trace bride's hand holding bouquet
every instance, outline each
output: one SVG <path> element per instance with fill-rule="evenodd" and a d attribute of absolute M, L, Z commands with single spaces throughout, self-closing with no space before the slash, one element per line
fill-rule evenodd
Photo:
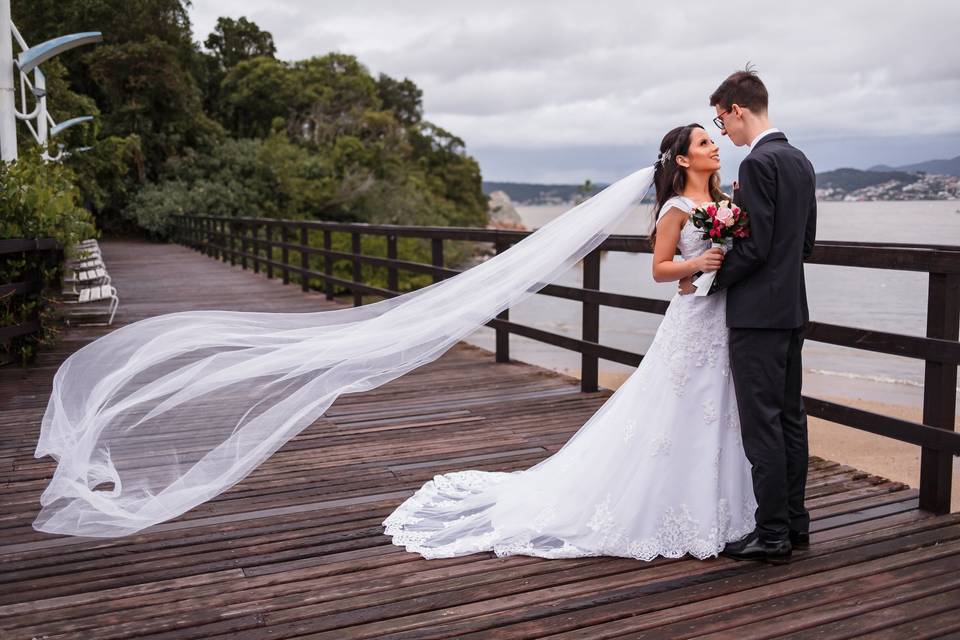
<path fill-rule="evenodd" d="M 726 240 L 749 237 L 749 225 L 747 213 L 728 199 L 717 202 L 704 202 L 691 213 L 691 221 L 703 234 L 703 239 L 711 239 L 711 249 L 718 249 L 725 252 Z M 709 250 L 702 255 L 705 262 L 703 270 L 704 274 L 693 283 L 697 288 L 695 296 L 707 296 L 720 265 L 713 266 L 717 258 L 708 256 L 712 253 L 715 257 L 717 252 Z"/>

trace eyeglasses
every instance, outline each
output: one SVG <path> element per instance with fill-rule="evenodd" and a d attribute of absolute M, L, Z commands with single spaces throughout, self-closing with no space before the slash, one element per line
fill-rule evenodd
<path fill-rule="evenodd" d="M 728 108 L 713 119 L 714 124 L 721 130 L 725 130 L 725 125 L 722 119 L 722 116 L 730 112 Z"/>

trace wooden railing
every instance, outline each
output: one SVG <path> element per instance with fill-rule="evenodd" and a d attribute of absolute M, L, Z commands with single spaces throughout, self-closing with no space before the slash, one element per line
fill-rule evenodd
<path fill-rule="evenodd" d="M 808 262 L 814 264 L 924 272 L 928 274 L 927 336 L 920 337 L 811 321 L 807 340 L 922 360 L 925 364 L 922 424 L 804 395 L 807 414 L 921 447 L 920 508 L 938 514 L 949 513 L 953 456 L 960 455 L 960 433 L 955 433 L 957 368 L 960 363 L 960 246 L 820 241 Z M 335 283 L 352 290 L 355 305 L 361 304 L 363 293 L 390 298 L 397 295 L 398 270 L 432 275 L 434 282 L 461 272 L 444 266 L 444 240 L 490 242 L 499 253 L 531 232 L 451 227 L 421 227 L 248 218 L 176 216 L 176 240 L 206 254 L 259 272 L 264 267 L 268 278 L 279 272 L 286 284 L 295 273 L 305 291 L 320 281 L 328 299 L 332 299 Z M 581 390 L 591 392 L 598 390 L 598 360 L 604 359 L 632 366 L 638 365 L 644 355 L 600 344 L 599 306 L 663 314 L 669 301 L 600 291 L 601 251 L 650 252 L 648 237 L 612 235 L 582 260 L 583 287 L 548 284 L 536 293 L 579 301 L 582 306 L 582 336 L 578 339 L 511 322 L 508 309 L 486 324 L 496 329 L 496 362 L 508 362 L 510 333 L 581 353 Z M 430 239 L 432 264 L 402 260 L 397 257 L 397 237 Z M 386 289 L 361 282 L 361 264 L 385 266 L 389 277 Z M 361 254 L 361 236 L 386 236 L 387 257 Z M 333 263 L 338 260 L 349 260 L 353 266 L 353 280 L 333 276 Z M 333 232 L 351 234 L 351 252 L 332 250 Z M 310 230 L 323 232 L 323 247 L 309 246 Z M 311 270 L 309 258 L 314 254 L 324 257 L 324 271 Z M 291 262 L 290 251 L 299 255 L 298 265 Z"/>
<path fill-rule="evenodd" d="M 53 238 L 40 238 L 38 239 L 0 239 L 0 261 L 15 257 L 27 257 L 41 255 L 43 261 L 47 266 L 59 262 L 61 249 Z M 28 269 L 13 281 L 0 282 L 0 301 L 12 296 L 20 296 L 40 292 L 45 284 L 39 269 Z M 42 329 L 39 316 L 18 323 L 0 326 L 0 344 L 14 337 L 36 334 Z"/>

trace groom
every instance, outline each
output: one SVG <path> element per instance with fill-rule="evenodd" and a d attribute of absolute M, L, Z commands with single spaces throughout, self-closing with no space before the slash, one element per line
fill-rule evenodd
<path fill-rule="evenodd" d="M 751 236 L 737 240 L 726 255 L 709 293 L 726 288 L 726 318 L 729 329 L 730 362 L 739 410 L 744 451 L 752 466 L 753 487 L 757 502 L 755 530 L 742 539 L 728 544 L 722 554 L 735 559 L 760 559 L 781 564 L 789 559 L 792 548 L 805 548 L 809 543 L 809 515 L 804 505 L 808 458 L 807 421 L 801 395 L 801 349 L 808 318 L 803 262 L 813 252 L 816 224 L 815 173 L 810 161 L 767 119 L 768 92 L 756 73 L 748 68 L 729 75 L 709 98 L 716 111 L 715 123 L 736 146 L 749 145 L 750 152 L 739 166 L 739 187 L 734 201 L 747 212 Z"/>

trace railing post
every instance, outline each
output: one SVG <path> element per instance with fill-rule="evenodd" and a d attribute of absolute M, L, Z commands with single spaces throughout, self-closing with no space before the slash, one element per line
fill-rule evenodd
<path fill-rule="evenodd" d="M 208 256 L 218 260 L 218 242 L 216 234 L 216 221 L 208 218 L 206 227 L 207 229 L 207 240 Z"/>
<path fill-rule="evenodd" d="M 235 235 L 236 223 L 232 220 L 225 223 L 225 229 L 227 245 L 229 250 L 229 257 L 231 266 L 235 266 L 236 262 Z"/>
<path fill-rule="evenodd" d="M 267 275 L 268 279 L 272 279 L 274 276 L 273 257 L 274 243 L 274 228 L 272 223 L 266 223 L 264 227 L 265 244 L 266 242 L 265 250 L 267 261 L 266 265 L 267 269 Z"/>
<path fill-rule="evenodd" d="M 323 229 L 323 246 L 326 251 L 332 250 L 332 232 L 328 229 Z M 324 270 L 327 275 L 333 276 L 333 257 L 328 254 L 324 254 Z M 327 279 L 324 279 L 324 283 L 325 299 L 330 300 L 334 299 L 333 283 Z"/>
<path fill-rule="evenodd" d="M 387 234 L 387 259 L 397 260 L 397 236 L 393 234 Z M 388 268 L 387 276 L 388 274 L 388 289 L 395 292 L 399 290 L 398 279 L 398 270 L 395 266 L 391 265 Z"/>
<path fill-rule="evenodd" d="M 252 239 L 253 259 L 253 269 L 254 273 L 259 273 L 260 269 L 260 250 L 261 246 L 259 236 L 259 229 L 260 225 L 257 223 L 251 223 L 252 234 L 251 232 Z"/>
<path fill-rule="evenodd" d="M 299 242 L 301 246 L 300 256 L 301 276 L 301 289 L 305 292 L 309 292 L 309 278 L 308 274 L 309 268 L 309 254 L 306 249 L 309 245 L 309 240 L 308 229 L 305 224 L 299 227 Z"/>
<path fill-rule="evenodd" d="M 431 243 L 432 265 L 436 267 L 443 267 L 443 238 L 432 238 Z M 435 283 L 445 278 L 444 276 L 439 274 L 433 274 L 433 281 Z"/>
<path fill-rule="evenodd" d="M 218 256 L 217 251 L 217 241 L 215 227 L 216 224 L 214 220 L 208 218 L 206 227 L 207 231 L 207 244 L 208 256 L 217 259 Z"/>
<path fill-rule="evenodd" d="M 957 341 L 960 333 L 960 274 L 930 273 L 927 310 L 927 337 Z M 953 431 L 955 427 L 957 375 L 957 366 L 945 363 L 927 361 L 925 365 L 923 411 L 923 422 L 928 425 Z M 919 508 L 940 515 L 951 512 L 952 454 L 922 447 L 919 494 Z"/>
<path fill-rule="evenodd" d="M 498 327 L 495 330 L 495 362 L 510 362 L 509 351 L 509 329 Z M 496 253 L 499 254 L 508 249 L 510 245 L 504 242 L 496 242 L 495 247 Z M 509 307 L 501 312 L 495 317 L 505 321 L 509 321 Z"/>
<path fill-rule="evenodd" d="M 287 246 L 290 240 L 290 235 L 288 226 L 284 223 L 281 227 L 281 240 L 284 246 L 283 246 L 281 251 L 282 273 L 283 284 L 289 284 L 290 277 L 289 266 L 289 251 Z"/>
<path fill-rule="evenodd" d="M 595 343 L 599 343 L 599 304 L 585 301 L 582 304 L 582 340 Z M 596 248 L 583 258 L 583 289 L 600 290 L 600 249 Z M 594 392 L 598 390 L 598 357 L 584 353 L 581 356 L 581 392 Z"/>
<path fill-rule="evenodd" d="M 362 279 L 362 269 L 359 257 L 361 253 L 361 237 L 359 232 L 351 232 L 351 250 L 353 257 L 353 282 L 360 283 Z M 353 290 L 353 300 L 354 306 L 362 306 L 362 292 L 355 288 Z"/>
<path fill-rule="evenodd" d="M 222 224 L 222 220 L 212 220 L 212 230 L 214 241 L 214 256 L 219 262 L 224 260 Z"/>
<path fill-rule="evenodd" d="M 241 252 L 241 265 L 243 270 L 247 270 L 248 263 L 249 243 L 247 226 L 246 222 L 240 222 L 240 231 L 239 236 Z"/>

